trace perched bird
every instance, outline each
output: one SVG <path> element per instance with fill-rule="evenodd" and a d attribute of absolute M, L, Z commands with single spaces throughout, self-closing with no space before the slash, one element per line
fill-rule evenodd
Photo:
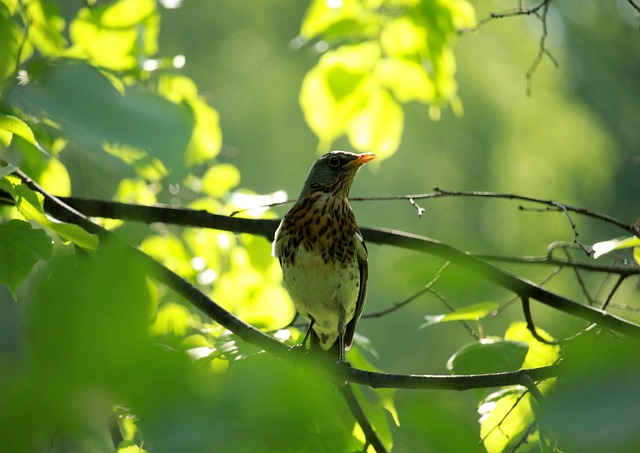
<path fill-rule="evenodd" d="M 343 151 L 332 151 L 319 158 L 312 167 L 297 201 L 283 219 L 276 232 L 273 244 L 273 255 L 278 258 L 282 268 L 284 285 L 299 312 L 310 324 L 303 343 L 313 330 L 322 349 L 329 350 L 338 341 L 339 360 L 344 361 L 344 351 L 351 346 L 357 322 L 363 310 L 366 294 L 368 270 L 368 256 L 365 244 L 348 201 L 348 194 L 352 183 L 360 167 L 377 156 L 372 153 L 355 154 Z"/>

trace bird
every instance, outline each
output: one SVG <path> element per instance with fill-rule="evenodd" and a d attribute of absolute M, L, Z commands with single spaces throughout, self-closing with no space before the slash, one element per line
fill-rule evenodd
<path fill-rule="evenodd" d="M 283 284 L 299 313 L 310 323 L 302 343 L 311 335 L 311 347 L 316 341 L 325 352 L 337 346 L 339 362 L 344 362 L 344 354 L 352 344 L 356 325 L 363 311 L 367 290 L 368 266 L 368 252 L 353 211 L 348 201 L 348 194 L 355 177 L 362 165 L 377 157 L 373 152 L 359 154 L 343 151 L 332 151 L 318 158 L 311 168 L 297 201 L 283 218 L 276 231 L 272 249 L 272 255 L 278 259 L 282 270 Z"/>

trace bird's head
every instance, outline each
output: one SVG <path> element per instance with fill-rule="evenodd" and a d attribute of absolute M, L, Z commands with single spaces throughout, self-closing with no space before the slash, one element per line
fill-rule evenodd
<path fill-rule="evenodd" d="M 314 192 L 319 192 L 347 195 L 357 172 L 362 165 L 376 157 L 375 153 L 367 153 L 359 154 L 343 151 L 331 151 L 318 159 L 312 167 L 308 175 L 304 186 L 300 195 L 301 198 Z"/>

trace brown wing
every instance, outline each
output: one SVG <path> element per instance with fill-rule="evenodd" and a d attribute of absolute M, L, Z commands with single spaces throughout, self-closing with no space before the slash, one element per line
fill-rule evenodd
<path fill-rule="evenodd" d="M 357 229 L 355 235 L 356 246 L 360 277 L 360 284 L 354 317 L 347 325 L 344 340 L 345 349 L 349 349 L 352 343 L 356 325 L 363 311 L 365 303 L 367 289 L 368 271 L 368 253 L 365 242 L 359 229 Z"/>

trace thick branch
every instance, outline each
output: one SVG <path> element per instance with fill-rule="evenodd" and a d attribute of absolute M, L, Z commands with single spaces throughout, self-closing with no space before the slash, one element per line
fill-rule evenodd
<path fill-rule="evenodd" d="M 43 194 L 47 211 L 60 220 L 78 225 L 87 231 L 99 236 L 101 243 L 109 241 L 120 244 L 129 249 L 133 258 L 142 260 L 153 277 L 175 291 L 218 323 L 236 334 L 246 341 L 282 357 L 293 357 L 298 360 L 317 360 L 311 355 L 290 354 L 286 346 L 236 317 L 217 304 L 193 285 L 149 256 L 93 222 L 68 204 L 51 195 L 20 170 L 16 169 L 14 173 L 33 190 Z M 525 378 L 537 381 L 557 376 L 558 367 L 554 366 L 535 369 L 491 374 L 455 376 L 431 375 L 407 375 L 372 372 L 330 363 L 335 369 L 337 375 L 341 375 L 347 381 L 377 388 L 434 389 L 463 390 L 521 384 Z M 270 221 L 257 222 L 218 216 L 214 216 L 221 223 L 240 221 L 236 225 L 247 226 L 251 229 L 270 228 Z M 131 212 L 138 211 L 129 205 Z M 156 208 L 146 208 L 147 212 Z M 169 216 L 167 209 L 164 213 Z"/>
<path fill-rule="evenodd" d="M 466 375 L 411 375 L 374 372 L 346 367 L 342 367 L 344 378 L 350 382 L 362 384 L 377 388 L 427 389 L 451 390 L 462 391 L 472 389 L 499 387 L 513 385 L 524 385 L 531 381 L 536 382 L 558 376 L 560 369 L 560 365 L 554 365 L 533 369 L 488 374 Z"/>
<path fill-rule="evenodd" d="M 581 304 L 552 292 L 532 282 L 479 259 L 467 253 L 432 239 L 404 232 L 380 228 L 360 227 L 366 242 L 388 245 L 431 254 L 452 262 L 476 274 L 497 285 L 510 290 L 521 297 L 525 296 L 569 314 L 631 336 L 640 338 L 640 326 L 601 310 Z M 157 206 L 140 206 L 118 203 L 89 200 L 63 199 L 67 203 L 87 215 L 150 222 L 163 222 L 189 226 L 209 228 L 260 235 L 271 241 L 279 220 L 260 220 L 231 217 L 212 214 L 206 212 Z"/>

